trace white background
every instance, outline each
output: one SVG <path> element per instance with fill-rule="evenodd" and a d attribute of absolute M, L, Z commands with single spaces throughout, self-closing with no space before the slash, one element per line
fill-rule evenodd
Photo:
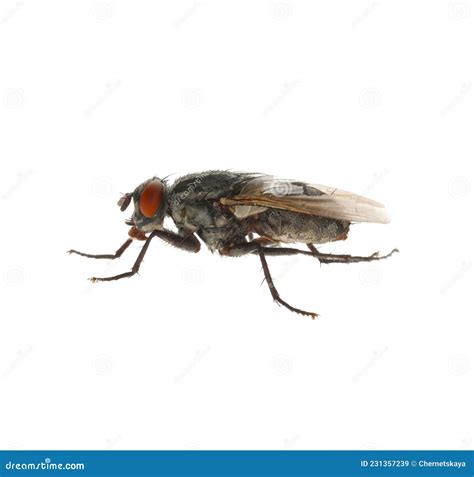
<path fill-rule="evenodd" d="M 474 6 L 471 1 L 346 1 L 340 2 L 242 1 L 84 2 L 7 0 L 0 6 L 0 201 L 1 211 L 0 448 L 71 449 L 410 449 L 473 448 L 473 412 L 472 210 Z M 322 247 L 322 251 L 361 254 L 400 248 L 401 254 L 380 263 L 321 266 L 308 257 L 268 259 L 279 291 L 292 304 L 321 313 L 316 321 L 290 313 L 272 303 L 257 257 L 223 258 L 204 249 L 195 255 L 173 249 L 158 240 L 152 243 L 139 277 L 114 283 L 90 284 L 86 277 L 128 271 L 140 247 L 136 244 L 116 263 L 97 262 L 64 253 L 71 247 L 92 253 L 115 251 L 126 238 L 125 214 L 115 205 L 118 198 L 152 175 L 184 174 L 214 168 L 257 171 L 343 188 L 384 202 L 392 215 L 391 225 L 354 225 L 347 241 Z"/>

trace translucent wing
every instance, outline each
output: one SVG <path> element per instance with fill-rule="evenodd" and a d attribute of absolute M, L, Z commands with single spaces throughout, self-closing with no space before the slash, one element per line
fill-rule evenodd
<path fill-rule="evenodd" d="M 390 223 L 390 219 L 383 204 L 347 191 L 320 185 L 308 184 L 300 181 L 277 179 L 271 176 L 257 176 L 246 182 L 237 194 L 230 197 L 221 198 L 219 202 L 231 207 L 235 214 L 241 218 L 258 213 L 267 208 L 283 209 L 310 215 L 354 222 Z"/>

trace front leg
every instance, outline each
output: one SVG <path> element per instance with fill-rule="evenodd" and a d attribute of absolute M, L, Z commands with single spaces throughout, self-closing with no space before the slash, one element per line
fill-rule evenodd
<path fill-rule="evenodd" d="M 111 254 L 90 254 L 77 251 L 72 249 L 67 252 L 69 254 L 75 254 L 89 258 L 100 259 L 115 259 L 119 258 L 130 245 L 134 241 L 130 237 L 115 253 Z"/>
<path fill-rule="evenodd" d="M 146 240 L 146 236 L 143 232 L 139 230 L 134 226 L 129 229 L 128 234 L 130 238 L 113 254 L 91 254 L 80 252 L 76 250 L 70 250 L 66 253 L 75 254 L 89 258 L 100 259 L 116 259 L 122 256 L 126 249 L 130 246 L 134 239 L 144 241 Z"/>
<path fill-rule="evenodd" d="M 93 282 L 109 282 L 115 280 L 119 280 L 122 278 L 127 278 L 137 274 L 153 237 L 158 237 L 176 247 L 189 252 L 198 252 L 201 247 L 201 244 L 195 235 L 190 235 L 182 237 L 182 236 L 168 230 L 155 230 L 147 237 L 145 237 L 145 242 L 131 270 L 128 272 L 118 274 L 111 277 L 93 277 L 89 279 Z M 112 255 L 107 257 L 99 256 L 99 258 L 116 258 Z M 93 258 L 97 258 L 97 256 L 92 256 Z"/>
<path fill-rule="evenodd" d="M 184 235 L 186 234 L 181 235 L 165 229 L 155 231 L 155 235 L 171 245 L 183 250 L 195 253 L 199 252 L 201 245 L 199 240 L 194 234 Z"/>
<path fill-rule="evenodd" d="M 131 271 L 109 277 L 93 277 L 89 279 L 94 283 L 100 281 L 111 281 L 130 277 L 138 273 L 141 264 L 143 260 L 148 248 L 151 241 L 156 234 L 155 232 L 152 232 L 146 239 L 145 243 L 140 252 L 133 266 Z"/>
<path fill-rule="evenodd" d="M 164 230 L 155 230 L 145 239 L 145 243 L 140 252 L 133 266 L 131 271 L 108 277 L 93 277 L 89 280 L 93 282 L 104 281 L 112 281 L 133 276 L 138 273 L 139 270 L 150 243 L 153 237 L 158 237 L 167 242 L 183 250 L 194 252 L 198 252 L 200 248 L 200 242 L 194 235 L 186 236 L 181 236 L 170 231 Z"/>

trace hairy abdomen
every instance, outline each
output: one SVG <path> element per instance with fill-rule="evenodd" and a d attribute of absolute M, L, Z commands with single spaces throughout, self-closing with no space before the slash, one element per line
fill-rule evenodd
<path fill-rule="evenodd" d="M 317 217 L 290 211 L 275 209 L 270 209 L 256 216 L 251 222 L 250 231 L 257 233 L 262 236 L 267 237 L 273 240 L 288 243 L 311 243 L 320 244 L 345 239 L 349 230 L 350 222 L 320 217 Z"/>

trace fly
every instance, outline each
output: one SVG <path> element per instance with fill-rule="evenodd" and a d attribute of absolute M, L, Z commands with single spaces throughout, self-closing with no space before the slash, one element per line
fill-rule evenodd
<path fill-rule="evenodd" d="M 265 174 L 222 171 L 208 171 L 183 176 L 171 184 L 165 179 L 154 177 L 142 183 L 132 192 L 123 195 L 117 203 L 124 212 L 133 201 L 134 213 L 126 223 L 130 228 L 127 241 L 113 254 L 92 255 L 72 250 L 68 252 L 87 257 L 101 259 L 118 259 L 134 240 L 142 240 L 144 244 L 131 270 L 114 276 L 90 278 L 92 282 L 119 280 L 137 274 L 152 239 L 157 237 L 178 248 L 193 253 L 199 252 L 202 240 L 212 252 L 216 251 L 223 256 L 238 257 L 251 254 L 259 257 L 267 284 L 274 301 L 293 312 L 315 318 L 319 314 L 294 307 L 282 299 L 273 282 L 267 260 L 268 256 L 306 255 L 316 258 L 321 263 L 341 263 L 370 262 L 387 258 L 399 250 L 395 249 L 385 256 L 377 252 L 369 256 L 338 255 L 320 252 L 315 245 L 327 243 L 346 239 L 351 224 L 355 222 L 388 223 L 390 220 L 383 205 L 370 199 L 338 189 L 299 181 L 278 179 Z M 171 217 L 178 231 L 167 230 L 163 224 L 165 217 Z M 308 250 L 282 245 L 295 243 L 305 244 Z"/>

